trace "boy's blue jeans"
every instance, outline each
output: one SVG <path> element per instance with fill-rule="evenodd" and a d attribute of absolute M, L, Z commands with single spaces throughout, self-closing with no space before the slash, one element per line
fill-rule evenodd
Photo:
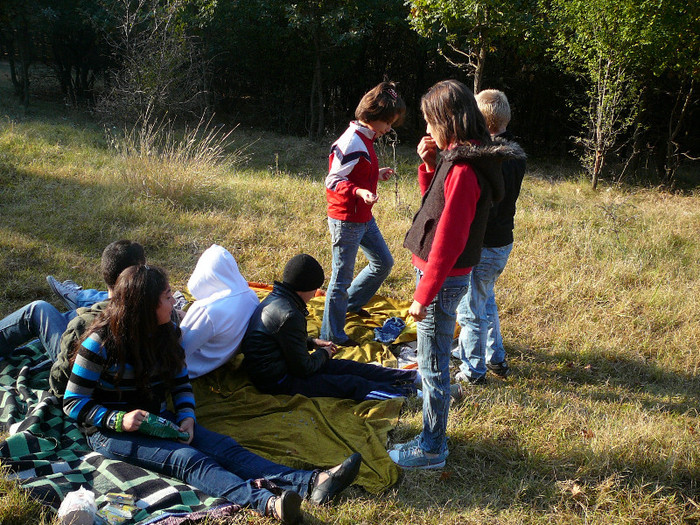
<path fill-rule="evenodd" d="M 454 353 L 461 361 L 460 369 L 469 378 L 479 378 L 487 373 L 486 363 L 493 364 L 505 361 L 505 351 L 500 331 L 500 323 L 495 299 L 494 284 L 506 266 L 513 244 L 492 248 L 486 246 L 482 249 L 480 262 L 472 270 L 468 290 L 457 309 L 457 320 L 460 326 L 459 344 Z"/>
<path fill-rule="evenodd" d="M 321 339 L 342 343 L 349 339 L 344 330 L 347 311 L 357 312 L 373 297 L 393 267 L 394 260 L 374 218 L 366 223 L 357 223 L 329 218 L 328 222 L 332 241 L 332 273 L 327 292 L 320 335 Z M 360 247 L 370 263 L 353 279 L 356 256 Z"/>
<path fill-rule="evenodd" d="M 87 289 L 85 290 L 81 290 L 77 292 L 77 303 L 78 307 L 90 307 L 97 303 L 102 302 L 108 300 L 109 296 L 107 291 L 102 291 L 94 289 Z"/>
<path fill-rule="evenodd" d="M 427 316 L 417 324 L 417 358 L 419 371 L 422 377 L 423 403 L 423 428 L 419 445 L 424 451 L 437 454 L 446 449 L 446 428 L 451 398 L 450 393 L 450 378 L 449 367 L 452 343 L 456 326 L 456 308 L 468 288 L 469 275 L 447 277 L 435 299 L 427 307 Z M 418 271 L 418 283 L 423 273 Z"/>
<path fill-rule="evenodd" d="M 213 432 L 195 423 L 194 437 L 190 445 L 171 440 L 157 438 L 135 432 L 125 432 L 99 431 L 87 437 L 90 448 L 109 458 L 121 460 L 183 481 L 214 497 L 221 497 L 230 502 L 255 509 L 264 516 L 268 499 L 274 495 L 269 490 L 255 487 L 252 480 L 266 478 L 282 489 L 295 491 L 303 498 L 307 493 L 313 472 L 295 469 L 269 461 L 247 450 L 230 437 Z"/>
<path fill-rule="evenodd" d="M 31 303 L 17 310 L 0 321 L 0 357 L 4 357 L 10 354 L 14 349 L 35 338 L 39 338 L 50 359 L 55 362 L 60 349 L 60 340 L 67 327 L 69 321 L 75 317 L 75 310 L 64 313 L 59 312 L 54 306 L 47 302 L 39 300 Z"/>

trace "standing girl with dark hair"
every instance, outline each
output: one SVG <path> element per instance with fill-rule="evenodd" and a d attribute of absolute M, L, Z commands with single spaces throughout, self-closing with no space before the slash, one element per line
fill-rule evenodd
<path fill-rule="evenodd" d="M 456 308 L 467 289 L 471 269 L 479 260 L 489 210 L 493 202 L 501 199 L 504 191 L 501 170 L 501 160 L 517 153 L 511 147 L 493 144 L 472 92 L 463 84 L 453 79 L 435 84 L 422 99 L 421 107 L 427 126 L 427 135 L 421 139 L 417 151 L 423 162 L 419 168 L 418 179 L 423 198 L 403 245 L 413 253 L 412 260 L 417 272 L 417 286 L 409 312 L 418 322 L 418 363 L 423 385 L 423 431 L 411 441 L 396 446 L 390 453 L 391 459 L 403 468 L 441 468 L 447 456 L 446 430 L 450 399 L 450 349 L 455 330 Z M 443 150 L 442 159 L 437 160 L 438 149 Z"/>
<path fill-rule="evenodd" d="M 273 463 L 248 451 L 231 438 L 206 429 L 195 422 L 193 391 L 188 378 L 183 349 L 179 344 L 179 329 L 169 321 L 174 302 L 166 275 L 161 269 L 142 265 L 129 267 L 118 277 L 111 301 L 87 332 L 78 351 L 64 398 L 64 412 L 77 420 L 91 448 L 109 458 L 122 460 L 181 480 L 210 495 L 253 508 L 262 515 L 272 516 L 284 523 L 296 523 L 301 515 L 301 498 L 307 495 L 312 502 L 320 504 L 328 501 L 350 484 L 358 473 L 361 457 L 357 453 L 330 471 L 304 471 Z M 139 432 L 150 414 L 158 415 L 173 422 L 189 435 L 186 440 L 180 441 L 159 438 Z M 253 482 L 258 478 L 266 478 L 279 488 L 275 493 Z M 171 397 L 175 414 L 166 411 L 166 395 Z"/>
<path fill-rule="evenodd" d="M 382 82 L 363 96 L 355 111 L 356 118 L 345 132 L 332 146 L 329 161 L 329 172 L 325 181 L 328 206 L 328 220 L 332 243 L 332 273 L 327 292 L 320 338 L 344 346 L 356 346 L 360 344 L 346 335 L 344 327 L 347 312 L 359 313 L 367 302 L 372 298 L 391 271 L 394 261 L 387 245 L 372 215 L 372 206 L 378 201 L 377 190 L 378 180 L 388 180 L 394 172 L 391 168 L 385 167 L 380 169 L 373 144 L 376 139 L 389 132 L 394 124 L 402 120 L 405 113 L 405 103 L 397 93 L 395 84 L 391 82 Z M 360 247 L 370 263 L 353 279 L 356 256 Z"/>

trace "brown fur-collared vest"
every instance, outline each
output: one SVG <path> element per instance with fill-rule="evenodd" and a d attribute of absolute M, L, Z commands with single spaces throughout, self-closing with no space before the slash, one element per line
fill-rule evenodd
<path fill-rule="evenodd" d="M 406 235 L 403 246 L 407 248 L 421 259 L 427 262 L 437 226 L 444 209 L 444 186 L 446 177 L 454 164 L 469 164 L 476 173 L 479 186 L 481 191 L 465 248 L 455 263 L 454 268 L 469 268 L 479 263 L 489 211 L 493 203 L 502 200 L 504 193 L 504 184 L 500 165 L 505 158 L 524 159 L 526 155 L 517 143 L 496 139 L 492 144 L 483 146 L 470 144 L 461 145 L 442 154 L 437 166 L 435 175 L 423 197 L 421 207 L 414 216 L 413 223 Z"/>

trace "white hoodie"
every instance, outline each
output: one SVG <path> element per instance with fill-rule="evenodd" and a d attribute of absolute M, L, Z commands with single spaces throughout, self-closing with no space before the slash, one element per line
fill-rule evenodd
<path fill-rule="evenodd" d="M 187 311 L 181 324 L 183 345 L 190 377 L 195 378 L 216 369 L 234 356 L 246 331 L 251 315 L 259 303 L 257 296 L 249 287 L 239 270 L 235 259 L 224 247 L 214 244 L 202 254 L 188 283 L 188 289 L 196 300 Z"/>

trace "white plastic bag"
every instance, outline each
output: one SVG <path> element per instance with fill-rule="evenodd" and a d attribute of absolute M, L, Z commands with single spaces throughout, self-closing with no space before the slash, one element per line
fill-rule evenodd
<path fill-rule="evenodd" d="M 62 525 L 93 525 L 95 517 L 96 511 L 95 497 L 93 492 L 82 487 L 79 490 L 68 493 L 61 504 L 58 511 L 58 516 Z"/>

